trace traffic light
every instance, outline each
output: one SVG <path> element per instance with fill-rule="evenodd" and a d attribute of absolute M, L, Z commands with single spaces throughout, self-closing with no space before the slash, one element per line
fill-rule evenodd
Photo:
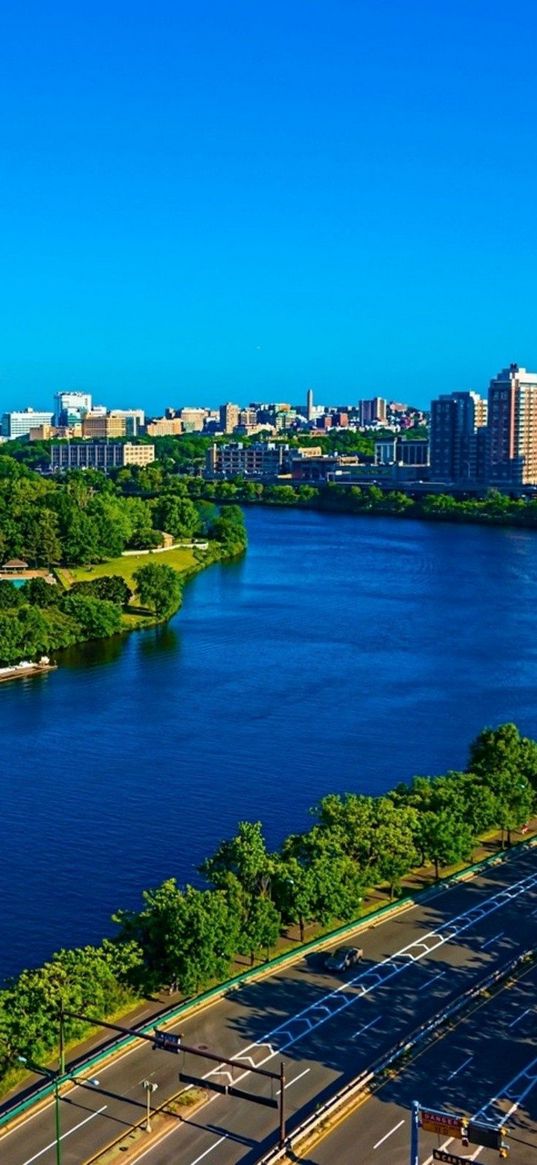
<path fill-rule="evenodd" d="M 461 1142 L 463 1147 L 468 1147 L 470 1138 L 469 1137 L 469 1127 L 467 1122 L 462 1122 L 460 1130 L 461 1138 Z"/>
<path fill-rule="evenodd" d="M 495 1127 L 476 1121 L 470 1121 L 467 1126 L 466 1135 L 467 1139 L 465 1140 L 463 1135 L 463 1144 L 467 1145 L 470 1143 L 497 1150 L 501 1158 L 506 1158 L 509 1154 L 509 1145 L 502 1139 L 508 1134 L 508 1130 L 505 1126 Z"/>

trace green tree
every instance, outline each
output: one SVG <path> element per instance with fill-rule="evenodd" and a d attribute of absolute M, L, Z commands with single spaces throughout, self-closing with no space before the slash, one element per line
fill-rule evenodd
<path fill-rule="evenodd" d="M 123 608 L 127 606 L 133 594 L 125 580 L 119 575 L 112 575 L 108 576 L 99 576 L 94 579 L 74 584 L 71 588 L 70 594 L 87 595 L 112 602 Z"/>
<path fill-rule="evenodd" d="M 107 637 L 118 633 L 121 628 L 121 612 L 115 603 L 98 599 L 91 596 L 77 594 L 70 592 L 61 599 L 61 609 L 77 623 L 81 631 L 80 639 L 94 639 Z"/>
<path fill-rule="evenodd" d="M 228 874 L 233 875 L 246 894 L 252 896 L 266 892 L 273 869 L 273 860 L 267 850 L 263 835 L 261 822 L 252 822 L 244 821 L 239 823 L 236 835 L 231 839 L 223 841 L 212 856 L 205 859 L 199 868 L 200 873 L 215 887 L 228 886 Z"/>
<path fill-rule="evenodd" d="M 435 878 L 439 879 L 439 867 L 456 863 L 462 859 L 470 858 L 475 840 L 471 828 L 465 821 L 452 816 L 448 811 L 444 810 L 439 812 L 424 811 L 419 816 L 419 837 L 421 846 L 426 858 L 433 862 L 435 869 Z"/>
<path fill-rule="evenodd" d="M 159 530 L 169 533 L 175 538 L 190 538 L 201 530 L 201 522 L 197 507 L 188 498 L 167 494 L 160 497 L 155 504 L 153 515 L 153 524 Z"/>
<path fill-rule="evenodd" d="M 537 791 L 537 741 L 521 735 L 516 725 L 512 723 L 506 723 L 495 729 L 485 728 L 471 745 L 470 749 L 468 769 L 489 783 L 492 776 L 496 773 L 509 773 L 513 779 L 519 776 L 525 777 Z"/>
<path fill-rule="evenodd" d="M 182 595 L 182 588 L 181 577 L 173 568 L 166 564 L 148 563 L 137 570 L 133 575 L 140 601 L 145 606 L 151 607 L 159 618 L 168 617 L 178 609 L 181 603 Z"/>

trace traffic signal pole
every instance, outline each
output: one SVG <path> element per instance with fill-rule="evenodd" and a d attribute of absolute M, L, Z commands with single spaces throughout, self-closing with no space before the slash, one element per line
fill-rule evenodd
<path fill-rule="evenodd" d="M 415 1099 L 412 1103 L 411 1122 L 410 1160 L 410 1165 L 419 1165 L 419 1127 L 420 1105 Z"/>
<path fill-rule="evenodd" d="M 279 1125 L 279 1148 L 282 1149 L 285 1143 L 285 1073 L 284 1062 L 280 1061 L 280 1094 L 279 1098 L 280 1102 L 279 1107 L 279 1116 L 280 1120 Z"/>

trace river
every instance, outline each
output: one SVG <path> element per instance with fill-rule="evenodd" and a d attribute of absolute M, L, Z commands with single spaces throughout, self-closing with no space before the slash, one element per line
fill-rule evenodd
<path fill-rule="evenodd" d="M 95 941 L 111 930 L 110 915 L 116 907 L 138 907 L 142 890 L 173 874 L 181 881 L 195 878 L 195 866 L 243 818 L 263 820 L 270 844 L 308 824 L 308 808 L 328 790 L 381 792 L 415 773 L 429 774 L 464 765 L 469 742 L 483 726 L 514 719 L 526 733 L 537 735 L 536 668 L 537 534 L 529 531 L 259 509 L 248 510 L 249 550 L 240 562 L 212 567 L 187 586 L 182 612 L 167 626 L 70 651 L 54 674 L 0 687 L 1 861 L 0 978 L 43 960 L 59 947 Z"/>

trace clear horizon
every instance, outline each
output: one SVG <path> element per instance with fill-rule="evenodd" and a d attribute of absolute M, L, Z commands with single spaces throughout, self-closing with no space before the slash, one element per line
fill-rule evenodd
<path fill-rule="evenodd" d="M 200 0 L 194 9 L 183 0 L 89 5 L 27 3 L 2 14 L 0 93 L 5 114 L 0 131 L 4 177 L 0 245 L 5 275 L 0 292 L 0 408 L 50 408 L 55 391 L 80 388 L 112 407 L 134 406 L 159 415 L 167 405 L 216 405 L 226 400 L 302 400 L 311 385 L 317 401 L 331 406 L 377 395 L 426 407 L 437 393 L 470 388 L 485 394 L 491 377 L 511 362 L 537 367 L 537 335 L 534 321 L 536 114 L 532 51 L 537 25 L 535 6 L 516 0 L 508 9 L 497 0 L 456 0 L 445 10 L 426 1 L 337 0 L 330 7 L 308 0 L 262 2 Z"/>

